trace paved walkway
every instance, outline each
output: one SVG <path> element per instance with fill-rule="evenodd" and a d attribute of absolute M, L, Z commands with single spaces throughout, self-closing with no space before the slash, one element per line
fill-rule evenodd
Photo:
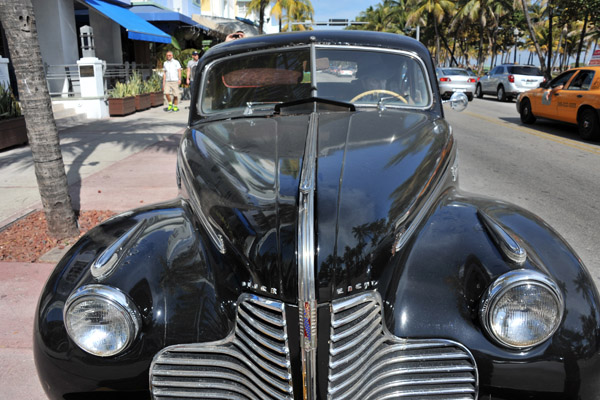
<path fill-rule="evenodd" d="M 62 152 L 68 179 L 70 192 L 74 208 L 84 210 L 104 210 L 123 211 L 148 204 L 173 199 L 177 194 L 175 179 L 176 153 L 178 142 L 187 122 L 187 102 L 183 102 L 180 113 L 166 113 L 160 107 L 124 117 L 101 120 L 70 126 L 64 121 L 58 121 Z M 18 263 L 0 262 L 0 313 L 2 320 L 0 327 L 0 393 L 2 398 L 17 400 L 34 400 L 46 398 L 36 375 L 31 346 L 34 314 L 40 292 L 54 265 L 41 263 Z M 33 210 L 41 208 L 29 146 L 22 147 L 0 152 L 0 229 Z"/>

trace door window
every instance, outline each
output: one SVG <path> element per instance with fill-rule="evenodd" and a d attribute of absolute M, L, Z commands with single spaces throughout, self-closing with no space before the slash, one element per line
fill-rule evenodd
<path fill-rule="evenodd" d="M 565 85 L 569 80 L 577 71 L 568 71 L 564 73 L 555 78 L 550 81 L 549 86 L 550 88 L 554 88 L 563 85 Z"/>
<path fill-rule="evenodd" d="M 594 73 L 595 72 L 591 71 L 584 70 L 579 72 L 579 73 L 573 80 L 568 87 L 567 90 L 589 90 L 594 77 Z"/>

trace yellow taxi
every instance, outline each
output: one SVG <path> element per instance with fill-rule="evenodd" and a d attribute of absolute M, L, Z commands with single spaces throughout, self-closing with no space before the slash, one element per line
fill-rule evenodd
<path fill-rule="evenodd" d="M 538 117 L 561 121 L 578 125 L 579 135 L 586 140 L 600 140 L 600 124 L 599 120 L 600 104 L 600 66 L 590 66 L 571 69 L 561 74 L 550 81 L 541 83 L 540 87 L 525 92 L 519 95 L 516 105 L 521 121 L 526 124 L 533 124 Z"/>

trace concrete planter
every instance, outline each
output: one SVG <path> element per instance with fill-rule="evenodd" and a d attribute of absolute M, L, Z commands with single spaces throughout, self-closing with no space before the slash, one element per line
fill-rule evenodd
<path fill-rule="evenodd" d="M 163 105 L 163 92 L 161 91 L 157 92 L 154 92 L 150 93 L 152 107 L 158 107 Z"/>
<path fill-rule="evenodd" d="M 0 120 L 0 150 L 17 145 L 27 143 L 28 140 L 27 135 L 25 120 L 23 116 L 4 120 Z"/>
<path fill-rule="evenodd" d="M 128 97 L 124 98 L 108 98 L 109 106 L 109 116 L 122 116 L 131 114 L 136 111 L 136 106 L 135 97 Z"/>
<path fill-rule="evenodd" d="M 150 92 L 145 94 L 137 95 L 135 97 L 135 107 L 136 111 L 142 111 L 150 108 L 152 103 L 151 102 L 151 96 Z"/>

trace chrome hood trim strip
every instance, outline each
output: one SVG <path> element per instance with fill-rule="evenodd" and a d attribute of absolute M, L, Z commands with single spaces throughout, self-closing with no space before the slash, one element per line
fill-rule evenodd
<path fill-rule="evenodd" d="M 304 399 L 311 400 L 317 398 L 316 384 L 317 380 L 316 367 L 317 335 L 317 311 L 315 269 L 315 221 L 314 198 L 316 186 L 317 140 L 318 114 L 314 111 L 310 116 L 308 132 L 303 160 L 299 192 L 298 239 L 298 301 L 300 320 L 300 335 Z"/>

